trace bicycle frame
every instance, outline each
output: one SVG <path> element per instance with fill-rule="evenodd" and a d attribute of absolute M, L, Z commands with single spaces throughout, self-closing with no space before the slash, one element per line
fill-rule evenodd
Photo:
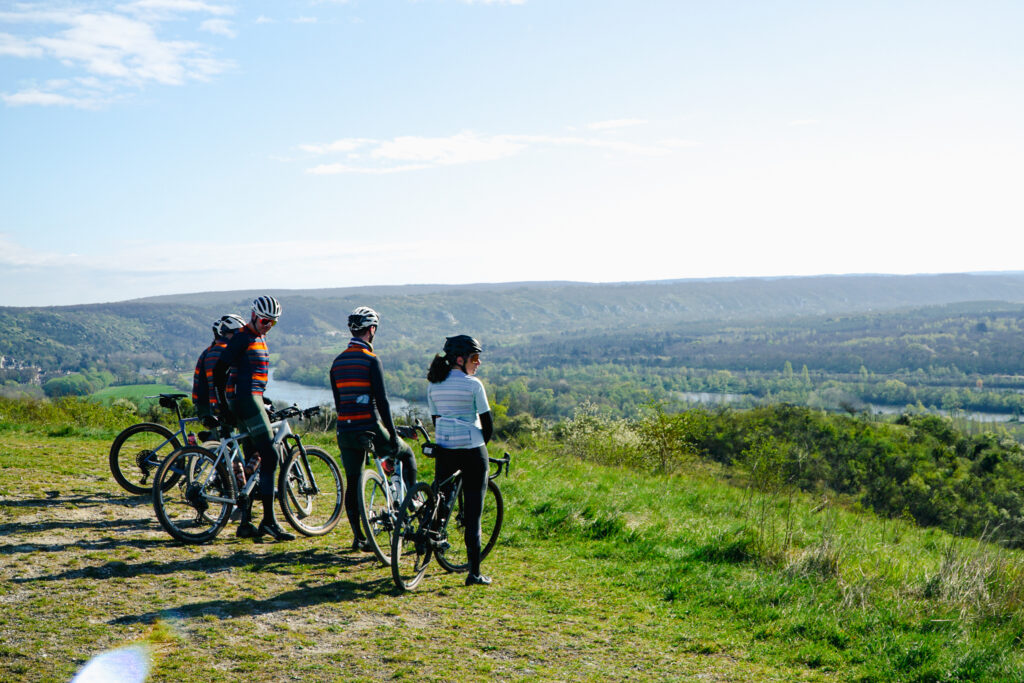
<path fill-rule="evenodd" d="M 242 489 L 238 491 L 234 500 L 205 494 L 205 490 L 220 464 L 226 461 L 227 471 L 233 474 L 237 465 L 244 467 L 244 455 L 240 442 L 249 437 L 247 432 L 236 432 L 221 441 L 214 453 L 216 457 L 204 479 L 200 482 L 204 489 L 203 497 L 209 501 L 237 505 L 241 495 L 250 495 L 257 481 L 255 476 L 248 477 Z M 306 460 L 306 454 L 300 437 L 292 431 L 288 418 L 300 415 L 307 416 L 313 414 L 314 410 L 318 412 L 318 408 L 300 411 L 294 406 L 274 414 L 275 419 L 271 424 L 274 436 L 272 442 L 275 449 L 284 454 L 288 449 L 286 441 L 290 440 L 295 443 L 303 460 L 303 464 L 311 478 L 312 493 L 319 494 L 319 489 Z M 281 458 L 281 467 L 285 465 L 284 458 Z"/>

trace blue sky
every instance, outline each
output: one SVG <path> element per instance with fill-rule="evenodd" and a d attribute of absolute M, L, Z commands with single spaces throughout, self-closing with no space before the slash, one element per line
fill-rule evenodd
<path fill-rule="evenodd" d="M 641 0 L 277 0 L 83 0 L 0 2 L 0 305 L 60 305 L 209 290 L 551 280 L 610 281 L 737 276 L 1021 270 L 1024 74 L 1020 33 L 1024 11 L 1020 2 L 704 2 Z"/>

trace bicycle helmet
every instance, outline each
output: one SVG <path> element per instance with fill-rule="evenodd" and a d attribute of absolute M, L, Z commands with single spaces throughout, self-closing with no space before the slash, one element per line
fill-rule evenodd
<path fill-rule="evenodd" d="M 353 310 L 348 319 L 348 327 L 353 333 L 362 331 L 371 326 L 379 326 L 379 315 L 371 308 L 364 306 L 360 306 Z"/>
<path fill-rule="evenodd" d="M 465 357 L 475 353 L 482 353 L 482 347 L 479 341 L 468 335 L 455 335 L 457 336 L 447 337 L 443 348 L 445 356 L 452 358 L 461 356 Z"/>
<path fill-rule="evenodd" d="M 235 332 L 241 329 L 245 325 L 245 321 L 239 316 L 235 314 L 226 314 L 214 323 L 213 327 L 214 335 L 218 337 L 224 336 L 230 332 Z"/>
<path fill-rule="evenodd" d="M 280 317 L 282 309 L 280 304 L 277 299 L 271 296 L 260 296 L 253 301 L 252 306 L 252 310 L 257 316 L 275 321 Z"/>

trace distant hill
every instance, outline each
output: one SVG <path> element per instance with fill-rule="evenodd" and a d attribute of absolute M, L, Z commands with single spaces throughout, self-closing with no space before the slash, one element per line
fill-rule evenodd
<path fill-rule="evenodd" d="M 510 344 L 553 331 L 586 332 L 623 330 L 690 321 L 743 321 L 887 311 L 915 307 L 979 301 L 1024 303 L 1024 272 L 896 276 L 873 275 L 687 280 L 601 284 L 569 282 L 534 282 L 464 285 L 411 285 L 324 289 L 212 292 L 153 297 L 117 303 L 53 307 L 0 307 L 0 355 L 49 369 L 76 369 L 94 364 L 153 362 L 158 357 L 177 367 L 187 367 L 210 337 L 209 322 L 227 311 L 244 314 L 257 294 L 270 293 L 280 298 L 285 309 L 280 325 L 273 331 L 273 349 L 317 346 L 347 335 L 345 319 L 355 305 L 370 305 L 382 314 L 382 343 L 409 342 L 434 348 L 443 335 L 462 332 Z"/>

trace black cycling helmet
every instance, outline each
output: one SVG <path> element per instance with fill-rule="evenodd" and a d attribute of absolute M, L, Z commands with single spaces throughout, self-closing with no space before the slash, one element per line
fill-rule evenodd
<path fill-rule="evenodd" d="M 482 346 L 478 340 L 468 335 L 455 335 L 457 336 L 447 337 L 443 349 L 446 356 L 453 359 L 460 356 L 465 357 L 475 353 L 482 353 Z"/>

